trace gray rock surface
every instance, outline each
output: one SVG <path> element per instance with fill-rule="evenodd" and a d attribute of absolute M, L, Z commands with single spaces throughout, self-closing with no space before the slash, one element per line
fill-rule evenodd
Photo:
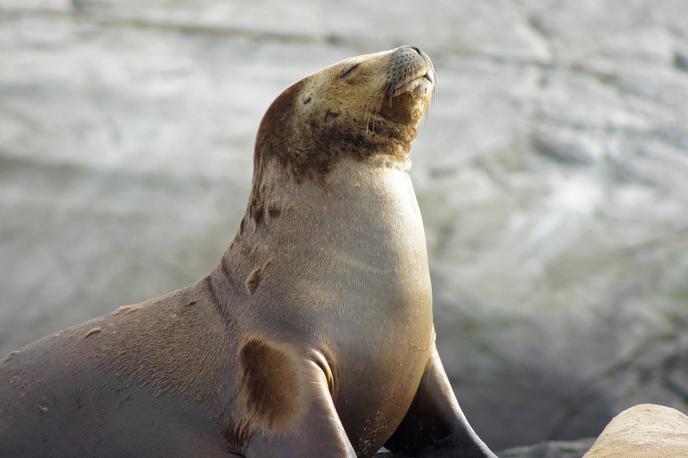
<path fill-rule="evenodd" d="M 551 441 L 543 442 L 531 445 L 515 447 L 499 451 L 497 454 L 499 458 L 581 458 L 590 448 L 594 442 L 594 438 L 586 438 L 570 441 Z M 405 458 L 402 456 L 393 454 L 385 449 L 383 449 L 375 455 L 375 458 Z"/>
<path fill-rule="evenodd" d="M 240 2 L 163 0 L 0 0 L 0 352 L 5 352 L 59 328 L 190 283 L 212 268 L 235 231 L 249 191 L 253 140 L 260 117 L 271 100 L 290 83 L 341 58 L 410 43 L 424 48 L 433 58 L 439 77 L 435 101 L 414 148 L 412 173 L 426 225 L 435 295 L 438 344 L 461 402 L 476 430 L 495 449 L 547 440 L 596 436 L 616 411 L 643 401 L 685 408 L 688 397 L 688 131 L 688 3 L 678 0 L 582 1 L 518 0 L 395 2 L 297 0 Z"/>
<path fill-rule="evenodd" d="M 593 442 L 593 439 L 581 439 L 573 441 L 556 441 L 544 442 L 529 446 L 522 446 L 504 450 L 498 453 L 499 458 L 580 458 L 589 450 Z"/>

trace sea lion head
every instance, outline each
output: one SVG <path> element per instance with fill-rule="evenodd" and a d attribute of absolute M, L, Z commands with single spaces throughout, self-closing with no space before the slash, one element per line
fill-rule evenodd
<path fill-rule="evenodd" d="M 274 159 L 289 170 L 298 181 L 326 176 L 341 158 L 351 158 L 361 161 L 380 155 L 406 157 L 416 133 L 416 127 L 427 111 L 434 91 L 435 73 L 429 57 L 417 47 L 403 46 L 392 50 L 349 58 L 325 68 L 308 76 L 289 87 L 271 104 L 260 125 L 256 141 L 255 158 L 257 172 L 269 161 Z"/>

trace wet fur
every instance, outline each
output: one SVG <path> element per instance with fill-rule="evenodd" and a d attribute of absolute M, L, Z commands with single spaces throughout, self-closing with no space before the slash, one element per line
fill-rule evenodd
<path fill-rule="evenodd" d="M 42 454 L 77 455 L 238 456 L 253 447 L 261 454 L 290 447 L 330 456 L 348 454 L 341 431 L 327 427 L 340 420 L 357 454 L 369 457 L 393 434 L 411 404 L 433 350 L 431 296 L 422 222 L 405 167 L 416 125 L 427 109 L 429 98 L 398 92 L 408 78 L 432 66 L 407 47 L 392 51 L 353 58 L 315 73 L 285 90 L 271 105 L 261 123 L 256 140 L 253 183 L 246 212 L 237 233 L 215 270 L 195 285 L 140 304 L 124 306 L 110 314 L 45 338 L 9 355 L 0 365 L 0 455 L 37 456 Z M 298 443 L 311 430 L 321 442 Z M 308 416 L 320 404 L 328 413 Z"/>

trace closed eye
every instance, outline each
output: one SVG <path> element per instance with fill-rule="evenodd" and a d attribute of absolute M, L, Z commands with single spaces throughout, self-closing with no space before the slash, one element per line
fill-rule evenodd
<path fill-rule="evenodd" d="M 360 65 L 360 63 L 356 63 L 343 72 L 340 77 L 342 79 L 346 78 L 348 75 Z"/>

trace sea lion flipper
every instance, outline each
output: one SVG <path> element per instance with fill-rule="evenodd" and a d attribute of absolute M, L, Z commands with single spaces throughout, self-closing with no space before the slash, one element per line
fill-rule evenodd
<path fill-rule="evenodd" d="M 315 362 L 306 361 L 300 385 L 300 395 L 304 411 L 295 413 L 292 417 L 293 422 L 281 431 L 274 431 L 259 429 L 254 433 L 243 451 L 245 456 L 291 457 L 296 456 L 312 457 L 355 458 L 356 454 L 352 445 L 347 437 L 343 426 L 335 408 L 329 389 L 326 375 Z"/>
<path fill-rule="evenodd" d="M 390 451 L 411 456 L 426 457 L 447 457 L 451 456 L 472 457 L 496 457 L 471 428 L 459 405 L 446 374 L 436 348 L 435 348 L 412 403 L 406 415 L 395 432 L 385 445 Z"/>

